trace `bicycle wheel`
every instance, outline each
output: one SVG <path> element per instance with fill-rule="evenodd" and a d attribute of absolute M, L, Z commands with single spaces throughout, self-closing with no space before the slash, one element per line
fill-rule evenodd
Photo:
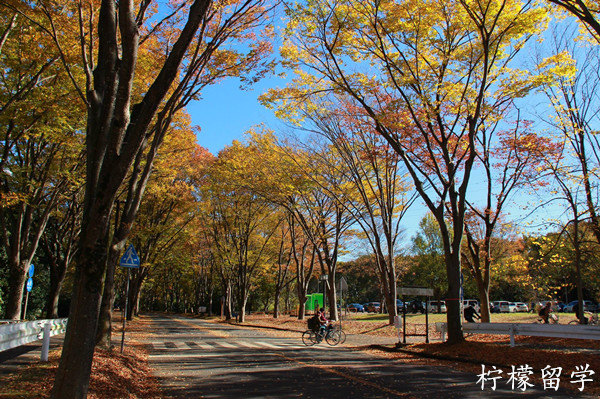
<path fill-rule="evenodd" d="M 568 323 L 570 325 L 580 324 L 578 320 L 573 320 Z"/>
<path fill-rule="evenodd" d="M 340 343 L 340 341 L 341 335 L 339 330 L 331 330 L 326 336 L 326 341 L 329 345 L 334 346 Z"/>
<path fill-rule="evenodd" d="M 340 336 L 340 342 L 338 343 L 343 344 L 346 340 L 346 334 L 343 330 L 339 330 Z"/>
<path fill-rule="evenodd" d="M 302 340 L 305 345 L 308 346 L 314 345 L 316 342 L 316 335 L 313 330 L 306 330 L 302 335 Z"/>

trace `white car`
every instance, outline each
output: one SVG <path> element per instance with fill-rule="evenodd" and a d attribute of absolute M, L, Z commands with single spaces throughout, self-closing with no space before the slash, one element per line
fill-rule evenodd
<path fill-rule="evenodd" d="M 515 303 L 516 307 L 516 311 L 519 312 L 528 312 L 529 310 L 529 308 L 527 304 L 522 302 L 517 302 Z"/>
<path fill-rule="evenodd" d="M 517 311 L 517 307 L 516 307 L 515 303 L 506 301 L 494 301 L 493 304 L 494 306 L 493 313 L 513 313 Z"/>
<path fill-rule="evenodd" d="M 447 311 L 445 301 L 437 301 L 433 300 L 428 302 L 427 307 L 427 311 L 430 313 L 438 313 L 436 312 L 446 313 Z"/>
<path fill-rule="evenodd" d="M 517 312 L 517 307 L 515 303 L 513 302 L 502 301 L 501 303 L 500 301 L 500 312 L 505 313 L 513 313 Z"/>

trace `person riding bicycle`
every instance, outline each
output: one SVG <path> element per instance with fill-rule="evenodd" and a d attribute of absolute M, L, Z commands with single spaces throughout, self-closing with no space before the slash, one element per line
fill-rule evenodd
<path fill-rule="evenodd" d="M 540 309 L 538 314 L 543 320 L 545 325 L 549 323 L 549 315 L 550 317 L 552 303 L 549 301 L 547 302 L 546 302 L 545 306 Z"/>
<path fill-rule="evenodd" d="M 481 319 L 480 315 L 478 314 L 473 305 L 469 305 L 468 307 L 464 309 L 464 316 L 467 322 L 475 323 L 474 317 L 478 319 Z"/>
<path fill-rule="evenodd" d="M 318 312 L 318 316 L 320 325 L 320 335 L 325 336 L 327 329 L 329 325 L 329 321 L 325 315 L 325 310 L 324 308 L 320 308 Z"/>

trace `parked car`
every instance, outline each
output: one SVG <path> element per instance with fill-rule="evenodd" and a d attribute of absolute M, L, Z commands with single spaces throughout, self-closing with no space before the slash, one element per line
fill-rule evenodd
<path fill-rule="evenodd" d="M 565 303 L 561 302 L 557 302 L 556 305 L 557 311 L 560 312 L 565 312 L 566 307 L 567 305 Z"/>
<path fill-rule="evenodd" d="M 516 307 L 516 311 L 519 312 L 528 312 L 529 310 L 529 308 L 527 304 L 522 302 L 517 302 L 515 303 Z"/>
<path fill-rule="evenodd" d="M 516 306 L 514 302 L 504 301 L 495 301 L 491 303 L 495 306 L 494 307 L 491 311 L 493 312 L 491 313 L 513 313 L 517 311 L 517 310 Z"/>
<path fill-rule="evenodd" d="M 493 313 L 501 313 L 500 304 L 505 301 L 492 301 L 490 305 L 490 312 Z"/>
<path fill-rule="evenodd" d="M 475 311 L 479 313 L 480 311 L 480 306 L 478 300 L 470 299 L 467 299 L 463 300 L 463 308 L 466 308 L 471 305 L 474 307 Z"/>
<path fill-rule="evenodd" d="M 404 311 L 404 307 L 405 305 L 402 300 L 398 299 L 396 299 L 397 314 L 398 313 L 402 313 Z"/>
<path fill-rule="evenodd" d="M 433 300 L 428 302 L 427 309 L 429 313 L 439 313 L 437 312 L 446 313 L 446 310 L 447 312 L 445 301 L 437 301 Z"/>
<path fill-rule="evenodd" d="M 500 313 L 500 308 L 498 304 L 498 301 L 493 301 L 495 302 L 490 302 L 490 313 Z"/>
<path fill-rule="evenodd" d="M 419 300 L 414 300 L 412 301 L 411 301 L 406 304 L 407 309 L 407 312 L 414 313 L 425 313 L 425 303 Z"/>
<path fill-rule="evenodd" d="M 589 300 L 585 300 L 583 301 L 584 305 L 584 311 L 594 312 L 598 312 L 598 308 L 596 304 Z M 567 304 L 564 311 L 567 312 L 574 312 L 573 307 L 578 301 L 576 300 L 572 301 Z"/>
<path fill-rule="evenodd" d="M 364 312 L 365 310 L 363 306 L 363 305 L 356 303 L 352 303 L 347 306 L 347 311 L 352 312 Z"/>
<path fill-rule="evenodd" d="M 500 303 L 500 311 L 504 313 L 513 313 L 517 312 L 517 308 L 515 303 L 513 302 L 508 302 L 504 301 Z"/>
<path fill-rule="evenodd" d="M 381 310 L 381 304 L 378 302 L 370 302 L 366 304 L 366 311 L 368 312 L 372 312 L 379 313 Z"/>

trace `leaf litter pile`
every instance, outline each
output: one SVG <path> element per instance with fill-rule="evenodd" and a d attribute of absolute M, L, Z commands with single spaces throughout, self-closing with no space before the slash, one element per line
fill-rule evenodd
<path fill-rule="evenodd" d="M 475 334 L 467 338 L 466 342 L 458 345 L 448 345 L 441 342 L 408 344 L 396 349 L 392 346 L 367 346 L 360 348 L 376 356 L 383 357 L 391 361 L 419 365 L 425 364 L 452 368 L 475 374 L 482 374 L 482 363 L 489 371 L 493 366 L 504 371 L 502 376 L 505 382 L 512 365 L 516 368 L 527 365 L 534 371 L 529 380 L 539 388 L 543 384 L 541 370 L 547 366 L 554 368 L 562 367 L 561 386 L 578 395 L 581 384 L 571 383 L 571 372 L 586 365 L 597 374 L 590 377 L 595 381 L 586 383 L 583 395 L 600 395 L 600 341 L 530 337 L 516 337 L 516 347 L 509 347 L 509 336 Z M 129 340 L 122 355 L 117 348 L 111 351 L 97 349 L 95 353 L 88 397 L 92 399 L 133 398 L 164 398 L 157 380 L 152 375 L 144 345 L 135 345 L 135 338 L 142 339 L 150 321 L 142 316 L 128 324 Z M 59 360 L 60 351 L 53 351 L 47 363 L 36 363 L 13 374 L 0 378 L 0 398 L 49 398 Z M 250 315 L 244 325 L 265 328 L 272 334 L 297 337 L 306 329 L 306 322 L 289 317 L 274 318 L 267 315 Z M 364 336 L 374 335 L 396 337 L 396 329 L 384 322 L 364 322 L 348 320 L 344 321 L 343 328 L 346 333 Z M 424 325 L 415 325 L 412 329 L 424 329 Z M 436 338 L 433 331 L 430 336 Z"/>
<path fill-rule="evenodd" d="M 128 344 L 122 355 L 117 347 L 111 351 L 107 350 L 96 349 L 93 362 L 89 389 L 87 397 L 91 399 L 136 398 L 163 398 L 158 381 L 152 376 L 147 357 L 147 353 L 142 345 Z M 37 362 L 28 367 L 21 369 L 18 373 L 0 377 L 0 398 L 49 398 L 60 357 L 60 350 L 55 350 L 49 354 L 49 361 L 45 363 Z"/>

